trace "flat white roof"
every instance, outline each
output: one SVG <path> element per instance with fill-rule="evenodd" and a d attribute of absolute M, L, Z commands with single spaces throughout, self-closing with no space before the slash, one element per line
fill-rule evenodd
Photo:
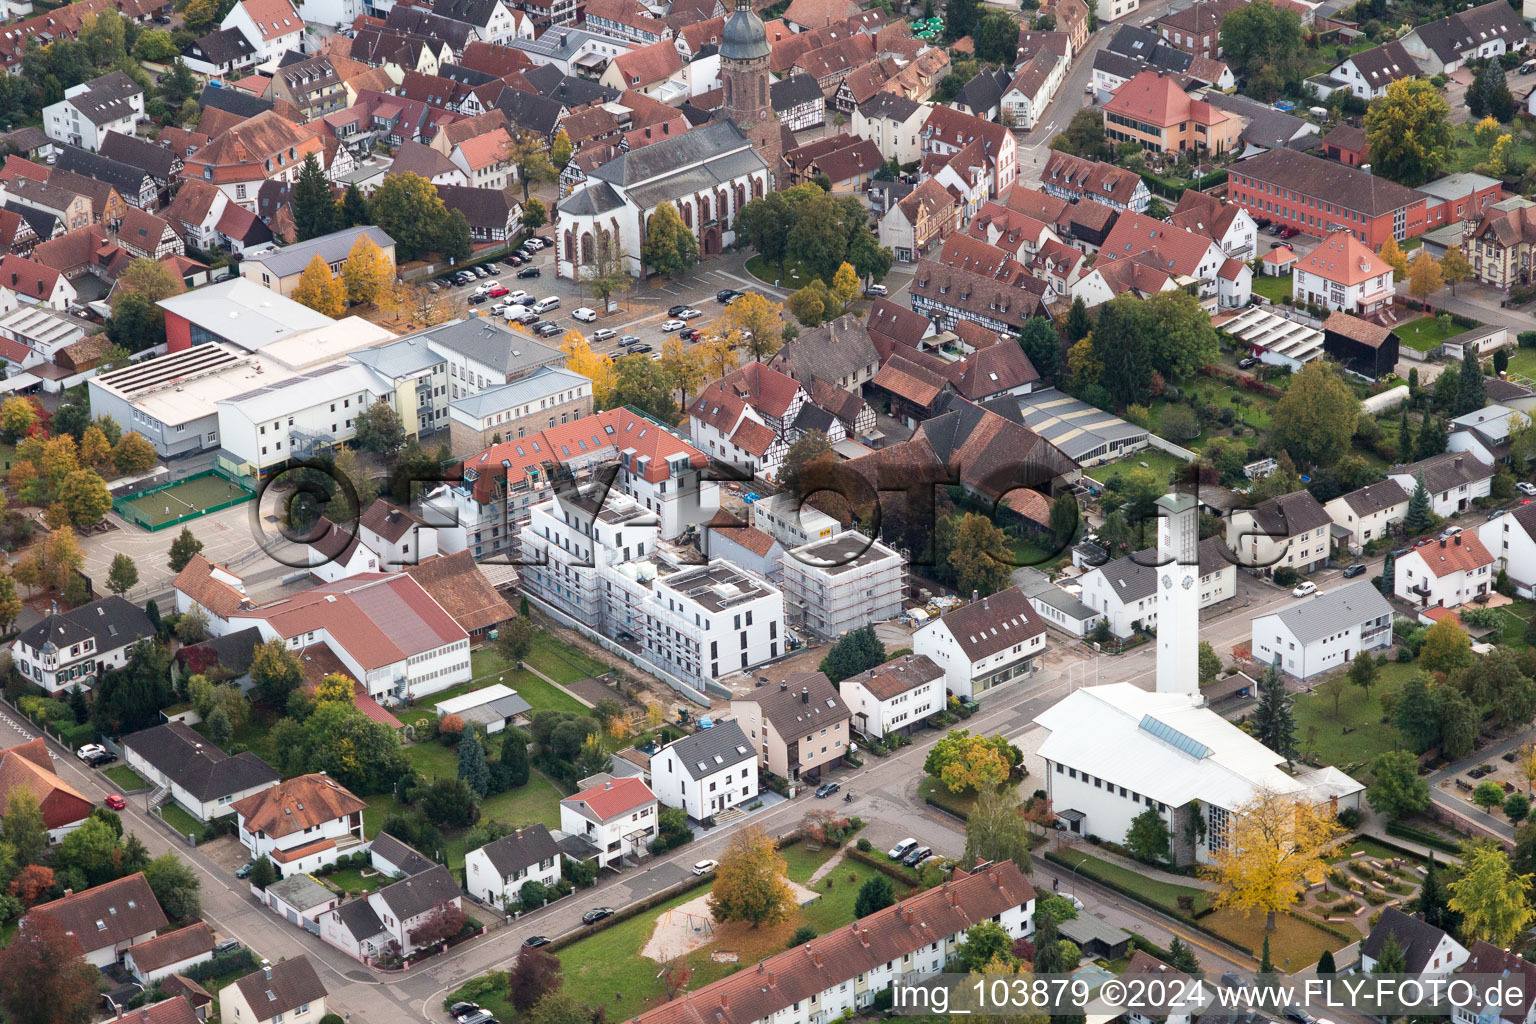
<path fill-rule="evenodd" d="M 343 416 L 340 403 L 356 395 L 362 395 L 364 403 L 370 403 L 378 388 L 372 371 L 363 365 L 346 361 L 338 361 L 275 380 L 262 381 L 259 386 L 221 400 L 218 406 L 231 408 L 254 422 L 272 420 L 328 402 L 338 402 L 337 417 Z M 355 404 L 347 411 L 353 415 L 361 409 Z"/>
<path fill-rule="evenodd" d="M 322 326 L 298 332 L 283 339 L 264 346 L 261 350 L 262 357 L 296 370 L 301 370 L 316 366 L 354 352 L 390 342 L 397 338 L 394 333 L 361 317 L 349 316 Z"/>
<path fill-rule="evenodd" d="M 329 317 L 241 277 L 236 277 L 161 300 L 158 306 L 248 351 L 254 351 L 300 332 L 323 327 L 335 323 Z"/>
<path fill-rule="evenodd" d="M 184 424 L 217 414 L 217 403 L 229 397 L 290 376 L 292 371 L 280 366 L 266 365 L 263 359 L 222 344 L 207 344 L 137 362 L 91 379 L 89 383 L 127 402 L 151 418 L 168 425 Z"/>
<path fill-rule="evenodd" d="M 435 710 L 438 715 L 461 714 L 465 711 L 503 698 L 517 695 L 515 691 L 503 684 L 497 683 L 435 704 Z"/>

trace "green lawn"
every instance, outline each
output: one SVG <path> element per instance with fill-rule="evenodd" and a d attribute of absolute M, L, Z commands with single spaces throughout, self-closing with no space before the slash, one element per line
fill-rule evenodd
<path fill-rule="evenodd" d="M 1470 330 L 1453 323 L 1442 329 L 1435 316 L 1426 316 L 1405 323 L 1393 329 L 1402 343 L 1418 351 L 1429 351 L 1449 339 Z"/>
<path fill-rule="evenodd" d="M 1120 474 L 1143 468 L 1149 469 L 1160 482 L 1167 481 L 1175 470 L 1187 465 L 1183 460 L 1171 454 L 1158 450 L 1149 448 L 1132 454 L 1121 460 L 1097 466 L 1085 471 L 1088 476 L 1101 483 L 1107 485 L 1112 478 Z"/>
<path fill-rule="evenodd" d="M 115 764 L 104 770 L 103 774 L 114 782 L 122 791 L 127 792 L 146 788 L 148 784 L 139 774 L 126 764 Z"/>
<path fill-rule="evenodd" d="M 183 835 L 191 834 L 201 838 L 205 829 L 205 825 L 175 803 L 167 801 L 159 807 L 160 814 L 163 820 L 179 833 Z"/>
<path fill-rule="evenodd" d="M 568 685 L 585 678 L 601 676 L 612 670 L 609 666 L 577 649 L 561 642 L 547 633 L 539 633 L 534 638 L 532 650 L 525 662 L 561 684 Z"/>
<path fill-rule="evenodd" d="M 777 286 L 787 290 L 796 290 L 810 283 L 814 276 L 808 271 L 803 271 L 797 260 L 787 259 L 781 276 L 779 268 L 765 260 L 760 256 L 755 256 L 748 260 L 746 265 L 748 272 L 766 284 L 773 285 L 778 282 Z"/>
<path fill-rule="evenodd" d="M 1252 293 L 1262 296 L 1275 304 L 1281 304 L 1283 300 L 1292 294 L 1292 275 L 1288 273 L 1281 276 L 1273 276 L 1261 272 L 1254 275 L 1252 281 Z"/>
<path fill-rule="evenodd" d="M 1240 422 L 1264 430 L 1270 428 L 1271 416 L 1277 400 L 1261 394 L 1245 391 L 1236 385 L 1202 377 L 1191 389 L 1202 396 L 1208 406 L 1215 408 L 1231 407 Z"/>
<path fill-rule="evenodd" d="M 1294 972 L 1317 962 L 1324 950 L 1336 951 L 1346 945 L 1345 941 L 1302 920 L 1281 913 L 1277 918 L 1275 931 L 1269 933 L 1272 963 L 1279 971 Z M 1227 939 L 1258 954 L 1265 938 L 1266 914 L 1259 910 L 1245 917 L 1241 911 L 1229 908 L 1216 911 L 1200 919 L 1200 924 Z"/>
<path fill-rule="evenodd" d="M 1393 661 L 1381 667 L 1380 680 L 1368 693 L 1352 683 L 1346 685 L 1340 698 L 1337 717 L 1334 712 L 1332 699 L 1315 686 L 1312 693 L 1297 695 L 1294 706 L 1297 736 L 1303 757 L 1308 760 L 1335 766 L 1353 775 L 1380 754 L 1402 748 L 1402 740 L 1396 726 L 1381 721 L 1384 714 L 1380 700 L 1384 693 L 1395 691 L 1418 667 L 1413 664 L 1400 664 Z"/>
<path fill-rule="evenodd" d="M 559 827 L 559 802 L 565 795 L 554 782 L 535 769 L 525 786 L 490 796 L 481 801 L 481 820 L 498 820 L 517 826 L 542 823 L 551 828 Z M 378 834 L 385 820 L 393 813 L 411 814 L 413 810 L 389 794 L 371 795 L 363 815 L 365 835 L 370 839 Z M 443 852 L 449 867 L 458 870 L 464 864 L 464 830 L 445 832 Z M 421 850 L 422 854 L 432 857 L 436 851 Z M 456 760 L 454 769 L 447 777 L 456 776 Z"/>
<path fill-rule="evenodd" d="M 1519 376 L 1536 379 L 1536 349 L 1529 348 L 1509 349 L 1509 356 L 1508 372 L 1512 377 Z"/>
<path fill-rule="evenodd" d="M 1146 877 L 1135 871 L 1075 850 L 1062 854 L 1062 861 L 1055 862 L 1058 868 L 1065 864 L 1060 882 L 1065 887 L 1069 886 L 1070 872 L 1081 863 L 1084 871 L 1142 897 L 1174 913 L 1187 915 L 1191 912 L 1179 908 L 1179 897 L 1189 897 L 1193 902 L 1193 912 L 1200 912 L 1209 906 L 1209 893 L 1205 890 L 1189 886 L 1183 886 Z"/>
<path fill-rule="evenodd" d="M 1403 858 L 1416 863 L 1421 859 L 1389 848 L 1366 836 L 1359 836 L 1351 844 L 1340 851 L 1337 856 L 1331 858 L 1335 863 L 1348 860 L 1351 855 L 1357 852 L 1362 852 L 1373 859 L 1380 859 Z"/>
<path fill-rule="evenodd" d="M 520 672 L 493 648 L 483 648 L 472 653 L 472 675 L 483 686 L 500 680 L 518 692 L 535 710 L 548 709 L 566 711 L 581 714 L 589 710 L 578 700 L 530 672 Z M 560 677 L 548 673 L 554 678 Z"/>
<path fill-rule="evenodd" d="M 856 919 L 854 909 L 858 890 L 864 882 L 880 873 L 875 867 L 845 859 L 816 884 L 815 890 L 821 898 L 799 911 L 804 923 L 808 923 L 824 934 L 849 924 Z M 908 890 L 900 883 L 894 883 L 897 899 L 905 896 Z"/>
<path fill-rule="evenodd" d="M 1475 121 L 1470 119 L 1454 129 L 1451 159 L 1449 165 L 1445 167 L 1447 173 L 1471 171 L 1487 162 L 1488 150 L 1474 142 L 1473 126 Z M 1503 131 L 1513 135 L 1512 146 L 1509 152 L 1509 165 L 1514 166 L 1525 166 L 1536 160 L 1536 146 L 1526 134 L 1521 125 L 1504 126 Z"/>
<path fill-rule="evenodd" d="M 792 880 L 804 884 L 816 870 L 834 856 L 842 853 L 842 847 L 829 844 L 818 847 L 814 842 L 804 841 L 793 845 L 780 851 L 786 862 L 786 874 Z"/>
<path fill-rule="evenodd" d="M 1530 646 L 1525 639 L 1525 631 L 1533 609 L 1530 601 L 1517 600 L 1516 604 L 1509 606 L 1502 606 L 1494 610 L 1499 617 L 1500 639 L 1504 645 L 1517 649 Z"/>
<path fill-rule="evenodd" d="M 371 892 L 390 879 L 382 873 L 376 872 L 364 877 L 361 870 L 356 868 L 348 868 L 332 872 L 324 877 L 324 881 L 339 891 L 345 893 Z"/>
<path fill-rule="evenodd" d="M 407 756 L 413 765 L 429 783 L 441 778 L 457 778 L 458 755 L 456 749 L 444 746 L 436 740 L 424 740 L 403 748 Z M 490 744 L 493 750 L 500 749 L 493 736 Z"/>

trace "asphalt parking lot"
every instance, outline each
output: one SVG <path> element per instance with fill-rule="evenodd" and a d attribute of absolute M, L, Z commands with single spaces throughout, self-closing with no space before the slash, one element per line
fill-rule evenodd
<path fill-rule="evenodd" d="M 667 311 L 678 304 L 692 307 L 703 315 L 688 321 L 688 328 L 706 330 L 725 308 L 715 297 L 723 289 L 759 291 L 774 301 L 782 301 L 784 293 L 755 281 L 739 269 L 739 262 L 727 256 L 702 263 L 689 275 L 671 283 L 660 279 L 635 283 L 628 293 L 615 297 L 617 308 L 611 315 L 600 315 L 595 322 L 585 323 L 574 318 L 574 311 L 583 307 L 598 310 L 599 301 L 589 290 L 555 276 L 554 250 L 547 246 L 522 267 L 513 267 L 503 260 L 496 260 L 502 272 L 463 286 L 452 285 L 449 290 L 468 299 L 478 288 L 498 282 L 513 292 L 525 290 L 534 301 L 546 297 L 557 297 L 561 304 L 540 317 L 560 327 L 561 332 L 540 340 L 557 347 L 566 331 L 574 328 L 590 339 L 595 331 L 605 328 L 616 333 L 614 338 L 593 344 L 593 350 L 616 357 L 629 353 L 619 346 L 619 339 L 632 334 L 658 355 L 664 342 L 676 332 L 662 331 L 662 324 L 671 319 Z M 469 307 L 488 317 L 496 298 Z M 538 278 L 519 278 L 518 273 L 532 266 L 541 272 Z"/>

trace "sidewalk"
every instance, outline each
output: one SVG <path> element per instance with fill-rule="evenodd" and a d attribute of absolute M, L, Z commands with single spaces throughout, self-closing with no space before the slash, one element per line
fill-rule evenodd
<path fill-rule="evenodd" d="M 1217 889 L 1217 884 L 1207 879 L 1166 871 L 1082 841 L 1056 846 L 1053 850 L 1057 855 L 1070 861 L 1074 853 L 1081 853 L 1132 872 L 1142 877 L 1167 884 L 1209 890 Z M 1062 865 L 1048 861 L 1053 869 L 1060 869 Z"/>

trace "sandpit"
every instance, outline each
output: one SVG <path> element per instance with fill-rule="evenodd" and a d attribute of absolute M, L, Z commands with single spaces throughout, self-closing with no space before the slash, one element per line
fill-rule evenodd
<path fill-rule="evenodd" d="M 693 951 L 713 941 L 717 925 L 711 917 L 707 902 L 710 893 L 706 892 L 682 904 L 662 912 L 658 917 L 655 927 L 642 951 L 642 955 L 660 964 Z M 799 904 L 813 899 L 817 893 L 791 880 L 787 880 Z"/>

